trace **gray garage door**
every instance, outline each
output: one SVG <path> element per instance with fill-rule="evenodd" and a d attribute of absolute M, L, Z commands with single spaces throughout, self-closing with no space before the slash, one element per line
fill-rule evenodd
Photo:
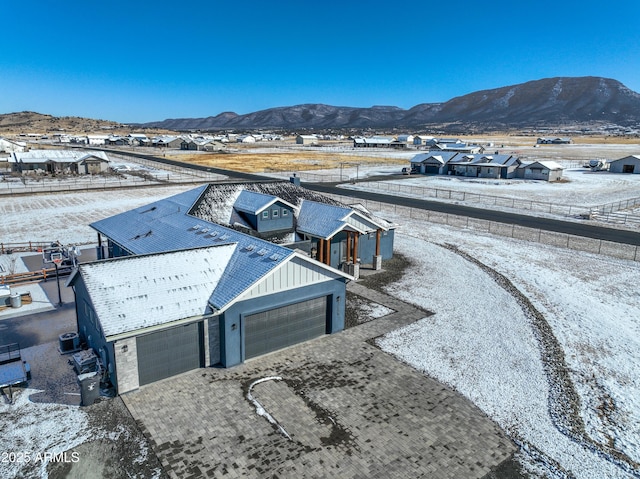
<path fill-rule="evenodd" d="M 437 166 L 426 165 L 425 172 L 427 174 L 438 174 L 439 172 L 439 167 Z"/>
<path fill-rule="evenodd" d="M 245 316 L 245 359 L 251 358 L 314 338 L 325 334 L 327 330 L 328 304 L 328 297 L 321 297 L 251 315 Z"/>
<path fill-rule="evenodd" d="M 203 326 L 201 321 L 137 337 L 138 372 L 140 385 L 148 384 L 184 372 L 203 366 Z"/>

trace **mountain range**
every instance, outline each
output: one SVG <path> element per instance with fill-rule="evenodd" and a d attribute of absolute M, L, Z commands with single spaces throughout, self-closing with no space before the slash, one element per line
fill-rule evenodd
<path fill-rule="evenodd" d="M 204 118 L 190 118 L 170 119 L 136 125 L 142 127 L 160 128 L 177 131 L 187 130 L 256 129 L 278 128 L 290 129 L 373 128 L 422 128 L 436 125 L 470 128 L 483 130 L 602 123 L 631 127 L 640 125 L 640 94 L 629 89 L 617 80 L 599 77 L 558 77 L 531 81 L 520 84 L 476 92 L 454 98 L 444 103 L 422 103 L 408 109 L 391 106 L 376 106 L 365 108 L 309 104 L 272 108 L 241 115 L 231 112 L 227 112 Z"/>

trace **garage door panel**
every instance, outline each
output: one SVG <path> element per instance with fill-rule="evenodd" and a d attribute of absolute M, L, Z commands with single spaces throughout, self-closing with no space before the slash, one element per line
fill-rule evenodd
<path fill-rule="evenodd" d="M 202 323 L 199 322 L 173 328 L 137 337 L 138 372 L 140 385 L 147 384 L 179 374 L 202 366 L 202 354 L 203 330 Z"/>
<path fill-rule="evenodd" d="M 328 297 L 321 297 L 251 315 L 245 316 L 245 358 L 250 358 L 302 342 L 325 334 L 327 330 L 328 306 Z"/>

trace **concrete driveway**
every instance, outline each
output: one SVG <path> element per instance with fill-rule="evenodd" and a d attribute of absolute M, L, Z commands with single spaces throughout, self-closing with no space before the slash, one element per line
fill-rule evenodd
<path fill-rule="evenodd" d="M 144 387 L 123 397 L 128 408 L 150 439 L 156 453 L 170 476 L 183 478 L 220 477 L 314 477 L 367 478 L 377 477 L 482 478 L 513 454 L 515 446 L 490 419 L 465 398 L 376 348 L 371 339 L 427 315 L 423 312 L 389 297 L 352 283 L 352 291 L 393 309 L 395 313 L 344 331 L 258 358 L 231 369 L 201 369 Z"/>

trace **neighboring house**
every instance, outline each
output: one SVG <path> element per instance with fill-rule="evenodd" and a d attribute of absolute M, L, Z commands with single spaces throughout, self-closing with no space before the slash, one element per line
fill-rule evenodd
<path fill-rule="evenodd" d="M 449 173 L 458 176 L 503 179 L 515 178 L 517 175 L 517 171 L 521 164 L 520 158 L 507 154 L 496 154 L 492 155 L 474 154 L 458 154 L 448 162 Z"/>
<path fill-rule="evenodd" d="M 303 145 L 316 145 L 319 143 L 318 138 L 316 135 L 298 135 L 296 138 L 296 144 Z"/>
<path fill-rule="evenodd" d="M 397 136 L 397 141 L 402 143 L 413 144 L 414 142 L 414 136 L 410 134 L 402 134 Z"/>
<path fill-rule="evenodd" d="M 256 136 L 252 135 L 241 135 L 236 137 L 236 142 L 239 143 L 255 143 L 257 140 Z"/>
<path fill-rule="evenodd" d="M 417 146 L 426 146 L 428 142 L 429 142 L 435 138 L 432 136 L 416 135 L 413 140 L 413 144 Z"/>
<path fill-rule="evenodd" d="M 484 147 L 477 145 L 468 145 L 464 143 L 457 142 L 451 143 L 438 142 L 432 146 L 432 150 L 449 151 L 471 154 L 483 153 Z"/>
<path fill-rule="evenodd" d="M 327 334 L 338 332 L 344 328 L 346 283 L 351 276 L 311 258 L 298 250 L 275 244 L 198 217 L 209 204 L 204 197 L 212 185 L 207 185 L 91 224 L 98 233 L 100 258 L 105 255 L 104 237 L 110 260 L 82 264 L 69 280 L 75 291 L 79 335 L 100 357 L 110 380 L 121 394 L 143 385 L 203 366 L 231 367 L 251 358 Z M 248 211 L 260 218 L 263 211 L 293 206 L 282 200 L 264 202 L 262 196 L 242 193 L 237 211 Z"/>
<path fill-rule="evenodd" d="M 89 145 L 95 146 L 98 145 L 105 145 L 108 140 L 109 136 L 107 135 L 88 135 L 87 134 L 85 143 Z"/>
<path fill-rule="evenodd" d="M 564 167 L 554 161 L 538 161 L 528 164 L 523 164 L 518 168 L 517 173 L 518 177 L 533 180 L 557 181 L 561 179 Z"/>
<path fill-rule="evenodd" d="M 561 137 L 548 138 L 542 137 L 537 139 L 537 144 L 570 144 L 572 139 L 568 138 L 559 138 Z"/>
<path fill-rule="evenodd" d="M 615 160 L 611 160 L 609 163 L 609 171 L 615 173 L 631 173 L 640 174 L 640 155 L 631 155 L 626 157 Z"/>
<path fill-rule="evenodd" d="M 7 153 L 22 152 L 26 151 L 27 147 L 26 143 L 7 139 L 3 138 L 0 138 L 0 152 Z"/>
<path fill-rule="evenodd" d="M 379 137 L 373 137 L 369 138 L 354 138 L 354 147 L 380 148 L 390 148 L 395 141 L 395 138 Z"/>
<path fill-rule="evenodd" d="M 106 153 L 101 151 L 93 152 L 89 152 L 78 150 L 31 150 L 31 151 L 19 153 L 12 153 L 10 160 L 12 171 L 24 173 L 28 171 L 48 173 L 95 174 L 101 173 L 107 171 L 110 163 L 109 159 Z"/>
<path fill-rule="evenodd" d="M 420 153 L 414 156 L 411 160 L 411 171 L 415 173 L 426 174 L 448 174 L 448 162 L 457 156 L 458 152 L 436 151 L 429 151 L 424 153 Z"/>
<path fill-rule="evenodd" d="M 183 140 L 181 137 L 167 136 L 157 137 L 152 139 L 152 146 L 160 148 L 176 148 L 176 149 L 180 148 Z"/>

